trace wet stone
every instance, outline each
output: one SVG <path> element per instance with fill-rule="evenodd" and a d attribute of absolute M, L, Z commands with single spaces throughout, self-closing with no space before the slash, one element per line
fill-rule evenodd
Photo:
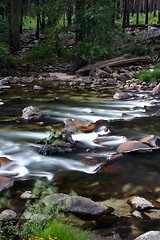
<path fill-rule="evenodd" d="M 37 108 L 33 106 L 29 106 L 25 108 L 22 110 L 22 119 L 33 121 L 39 121 L 43 119 L 44 118 L 44 114 Z"/>
<path fill-rule="evenodd" d="M 156 96 L 160 94 L 160 83 L 154 88 L 153 89 L 151 93 L 153 96 Z"/>
<path fill-rule="evenodd" d="M 134 197 L 129 198 L 127 202 L 128 203 L 135 209 L 138 210 L 152 209 L 155 208 L 159 209 L 160 207 L 160 202 L 151 200 L 148 200 L 142 197 L 136 196 L 132 196 Z"/>
<path fill-rule="evenodd" d="M 126 153 L 136 151 L 147 151 L 151 150 L 151 146 L 150 148 L 148 145 L 138 141 L 133 140 L 135 141 L 128 141 L 123 143 L 118 146 L 116 150 L 118 154 L 119 153 Z"/>
<path fill-rule="evenodd" d="M 113 208 L 105 206 L 101 204 L 95 202 L 87 198 L 79 196 L 72 196 L 67 199 L 68 207 L 67 205 L 67 210 L 75 214 L 84 215 L 82 216 L 91 217 L 97 217 L 106 214 L 110 214 L 113 210 Z"/>
<path fill-rule="evenodd" d="M 128 99 L 133 97 L 133 94 L 132 94 L 125 92 L 116 92 L 113 96 L 113 98 L 119 100 L 123 100 Z"/>
<path fill-rule="evenodd" d="M 144 138 L 139 139 L 140 142 L 145 143 L 146 143 L 152 147 L 160 147 L 160 138 L 154 135 L 147 135 L 149 136 L 145 136 Z"/>
<path fill-rule="evenodd" d="M 13 186 L 14 182 L 14 180 L 8 177 L 0 176 L 0 192 Z"/>
<path fill-rule="evenodd" d="M 16 218 L 17 216 L 17 215 L 13 210 L 7 209 L 5 210 L 4 211 L 0 213 L 0 220 L 12 220 Z"/>
<path fill-rule="evenodd" d="M 150 231 L 148 232 L 147 232 L 134 239 L 135 240 L 159 240 L 160 238 L 160 231 Z"/>
<path fill-rule="evenodd" d="M 78 196 L 70 196 L 65 194 L 59 193 L 61 194 L 55 194 L 45 197 L 43 201 L 45 205 L 54 204 L 59 204 L 61 203 L 63 207 L 63 210 L 77 215 L 85 218 L 94 219 L 102 215 L 111 214 L 109 213 L 113 212 L 113 208 L 105 206 L 102 204 L 95 202 L 90 199 L 84 197 Z"/>
<path fill-rule="evenodd" d="M 11 160 L 5 157 L 0 157 L 0 168 L 3 164 L 4 165 L 11 162 Z"/>
<path fill-rule="evenodd" d="M 31 191 L 26 191 L 22 194 L 21 194 L 20 198 L 25 199 L 29 199 L 33 198 Z"/>

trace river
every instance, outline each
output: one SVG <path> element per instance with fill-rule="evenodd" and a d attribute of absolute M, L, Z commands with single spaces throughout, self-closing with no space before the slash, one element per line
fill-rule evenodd
<path fill-rule="evenodd" d="M 44 177 L 51 181 L 57 186 L 59 190 L 68 193 L 72 189 L 80 195 L 91 197 L 92 199 L 101 201 L 112 198 L 117 199 L 125 199 L 133 194 L 140 194 L 144 196 L 156 195 L 159 187 L 160 171 L 159 152 L 129 154 L 108 166 L 106 163 L 111 154 L 115 153 L 117 146 L 128 139 L 135 139 L 143 137 L 150 134 L 160 135 L 160 124 L 158 119 L 150 116 L 157 109 L 159 105 L 158 101 L 152 98 L 146 99 L 142 97 L 148 92 L 139 92 L 137 98 L 124 101 L 120 100 L 116 100 L 112 97 L 115 92 L 115 88 L 110 88 L 104 93 L 92 89 L 67 87 L 66 85 L 54 86 L 54 84 L 43 84 L 43 89 L 39 90 L 34 90 L 32 84 L 14 85 L 10 86 L 3 86 L 0 91 L 1 92 L 0 101 L 0 156 L 4 156 L 12 160 L 11 164 L 6 165 L 0 169 L 0 174 L 14 177 L 17 182 L 31 179 Z M 79 132 L 72 135 L 73 139 L 83 142 L 91 151 L 81 151 L 77 153 L 67 154 L 59 156 L 43 156 L 36 152 L 34 147 L 36 142 L 48 136 L 48 133 L 51 129 L 58 130 L 63 128 L 65 118 L 79 119 L 94 122 L 101 120 L 94 132 L 84 133 Z M 10 123 L 1 121 L 21 116 L 23 108 L 31 105 L 37 107 L 51 119 L 50 123 Z M 110 134 L 106 135 L 105 131 L 106 127 L 110 129 Z"/>

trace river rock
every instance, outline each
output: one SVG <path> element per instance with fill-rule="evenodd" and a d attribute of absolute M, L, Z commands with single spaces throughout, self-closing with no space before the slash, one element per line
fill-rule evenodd
<path fill-rule="evenodd" d="M 6 220 L 6 221 L 15 219 L 17 216 L 16 212 L 12 211 L 14 210 L 7 209 L 3 211 L 0 213 L 0 220 Z"/>
<path fill-rule="evenodd" d="M 59 193 L 61 194 L 53 194 L 46 197 L 45 197 L 43 201 L 45 205 L 49 206 L 51 203 L 51 205 L 58 204 L 58 205 L 61 204 L 63 210 L 66 212 L 74 213 L 75 214 L 82 217 L 91 219 L 91 220 L 103 215 L 110 214 L 112 211 L 113 213 L 113 208 L 105 206 L 102 204 L 92 201 L 92 200 L 85 197 L 77 196 L 70 196 L 65 194 Z"/>
<path fill-rule="evenodd" d="M 78 130 L 81 131 L 90 132 L 88 131 L 93 131 L 95 128 L 95 124 L 88 121 L 75 119 L 65 119 L 64 121 L 65 125 L 65 129 L 66 129 L 70 132 L 74 132 Z"/>
<path fill-rule="evenodd" d="M 160 138 L 154 135 L 147 135 L 149 136 L 145 136 L 144 138 L 139 139 L 140 142 L 145 143 L 146 143 L 152 147 L 158 147 L 159 149 L 160 145 Z"/>
<path fill-rule="evenodd" d="M 134 140 L 132 141 L 128 141 L 123 143 L 118 146 L 116 150 L 118 154 L 119 153 L 126 153 L 138 151 L 138 152 L 145 151 L 150 151 L 152 148 L 148 146 L 148 145 L 138 141 Z"/>
<path fill-rule="evenodd" d="M 159 240 L 160 238 L 160 231 L 150 231 L 148 232 L 147 232 L 134 239 L 135 240 Z"/>
<path fill-rule="evenodd" d="M 58 204 L 63 203 L 63 201 L 67 199 L 69 196 L 69 195 L 61 193 L 54 193 L 56 194 L 49 195 L 45 197 L 43 201 L 46 206 L 49 206 L 51 204 Z"/>
<path fill-rule="evenodd" d="M 102 78 L 106 78 L 110 77 L 110 75 L 107 71 L 99 69 L 98 68 L 97 73 L 98 77 Z"/>
<path fill-rule="evenodd" d="M 22 119 L 28 120 L 31 121 L 40 121 L 44 119 L 44 115 L 37 107 L 31 106 L 29 106 L 25 108 L 22 110 Z"/>
<path fill-rule="evenodd" d="M 113 98 L 119 100 L 123 100 L 128 99 L 133 97 L 133 94 L 132 94 L 125 92 L 116 92 L 113 96 Z"/>
<path fill-rule="evenodd" d="M 119 234 L 116 234 L 112 236 L 105 237 L 96 235 L 97 234 L 92 234 L 91 238 L 88 239 L 97 240 L 122 240 L 122 239 Z"/>
<path fill-rule="evenodd" d="M 0 167 L 6 164 L 11 162 L 11 160 L 5 157 L 0 157 Z"/>
<path fill-rule="evenodd" d="M 130 198 L 127 200 L 127 204 L 128 202 L 134 209 L 138 210 L 153 209 L 155 208 L 160 209 L 160 202 L 153 200 L 155 201 L 151 200 L 148 200 L 142 197 L 136 196 L 134 196 Z"/>
<path fill-rule="evenodd" d="M 93 201 L 90 199 L 84 197 L 78 196 L 72 196 L 67 199 L 67 209 L 68 211 L 73 213 L 76 214 L 87 217 L 97 217 L 102 215 L 109 214 L 112 212 L 113 212 L 113 208 L 105 206 L 99 203 L 97 203 Z"/>
<path fill-rule="evenodd" d="M 25 192 L 21 194 L 20 198 L 25 199 L 32 199 L 33 198 L 32 193 L 31 191 L 25 191 Z"/>
<path fill-rule="evenodd" d="M 9 188 L 13 186 L 14 182 L 14 180 L 8 177 L 0 176 L 0 192 L 2 192 L 4 190 Z"/>
<path fill-rule="evenodd" d="M 160 93 L 160 83 L 155 87 L 154 87 L 151 93 L 153 96 L 159 95 Z"/>

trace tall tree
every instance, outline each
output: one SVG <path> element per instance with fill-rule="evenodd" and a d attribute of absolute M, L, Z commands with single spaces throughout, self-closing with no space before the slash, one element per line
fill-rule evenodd
<path fill-rule="evenodd" d="M 7 10 L 8 22 L 9 40 L 9 44 L 13 52 L 19 50 L 20 46 L 20 34 L 19 30 L 20 22 L 21 4 L 21 0 L 7 0 L 6 4 Z"/>

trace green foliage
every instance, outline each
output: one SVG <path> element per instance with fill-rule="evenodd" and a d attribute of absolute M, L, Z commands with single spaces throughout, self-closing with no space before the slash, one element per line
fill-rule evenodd
<path fill-rule="evenodd" d="M 43 227 L 37 231 L 34 232 L 35 236 L 41 237 L 45 239 L 43 240 L 47 240 L 49 235 L 52 239 L 63 240 L 84 240 L 88 239 L 89 232 L 80 230 L 77 228 L 69 226 L 65 224 L 62 224 L 59 220 L 55 220 L 53 221 L 49 221 L 46 227 Z"/>
<path fill-rule="evenodd" d="M 4 19 L 1 15 L 0 17 L 0 33 L 6 33 L 7 31 L 7 22 L 5 17 Z"/>
<path fill-rule="evenodd" d="M 17 233 L 17 226 L 15 222 L 16 221 L 9 220 L 11 221 L 0 221 L 0 240 L 13 240 L 15 236 Z"/>
<path fill-rule="evenodd" d="M 139 56 L 152 55 L 152 46 L 148 44 L 143 41 L 137 41 L 133 40 L 129 45 L 129 46 L 124 49 L 122 53 L 128 54 L 132 56 Z"/>
<path fill-rule="evenodd" d="M 59 61 L 69 61 L 71 58 L 71 52 L 68 47 L 66 42 L 62 41 L 64 40 L 62 36 L 61 38 L 60 35 L 61 29 L 60 29 L 57 27 L 49 27 L 45 29 L 45 38 L 42 42 L 35 46 L 29 51 L 28 51 L 24 57 L 24 61 L 31 62 L 31 63 L 36 61 L 40 62 L 53 63 Z"/>
<path fill-rule="evenodd" d="M 57 240 L 71 240 L 78 239 L 82 240 L 86 238 L 88 234 L 88 232 L 83 232 L 75 228 L 62 223 L 62 220 L 58 220 L 59 218 L 59 213 L 61 213 L 66 207 L 67 202 L 65 203 L 54 204 L 52 196 L 56 191 L 55 187 L 51 186 L 47 187 L 46 182 L 39 180 L 38 180 L 35 185 L 33 191 L 35 193 L 36 199 L 32 200 L 29 201 L 26 206 L 26 212 L 30 212 L 32 216 L 32 220 L 30 220 L 24 223 L 21 227 L 20 231 L 20 235 L 22 238 L 29 239 L 30 236 L 33 239 L 38 239 L 43 238 L 47 240 L 48 240 L 50 235 L 50 239 L 54 240 L 54 237 L 57 237 Z M 44 204 L 44 200 L 45 202 L 47 204 Z"/>
<path fill-rule="evenodd" d="M 55 60 L 55 51 L 54 42 L 51 41 L 53 40 L 45 40 L 45 41 L 35 46 L 29 51 L 28 51 L 24 57 L 24 60 L 28 62 L 33 62 L 37 61 L 44 62 L 44 61 L 46 62 L 50 62 Z"/>
<path fill-rule="evenodd" d="M 93 62 L 100 59 L 104 59 L 113 56 L 115 48 L 114 43 L 114 25 L 112 19 L 113 13 L 112 9 L 113 1 L 109 0 L 100 0 L 98 1 L 94 1 L 94 4 L 87 2 L 83 13 L 76 19 L 75 20 L 75 25 L 77 29 L 81 29 L 82 35 L 83 33 L 83 38 L 78 44 L 76 48 L 76 54 L 77 54 L 85 61 L 89 62 Z"/>
<path fill-rule="evenodd" d="M 10 50 L 8 46 L 3 42 L 0 42 L 0 54 L 1 52 L 0 57 L 0 68 L 7 67 L 5 68 L 10 68 L 13 64 L 13 58 L 10 52 Z"/>
<path fill-rule="evenodd" d="M 143 82 L 148 82 L 152 79 L 159 79 L 160 77 L 160 69 L 156 69 L 152 71 L 148 70 L 144 70 L 140 71 L 136 74 L 136 77 L 142 81 Z"/>

